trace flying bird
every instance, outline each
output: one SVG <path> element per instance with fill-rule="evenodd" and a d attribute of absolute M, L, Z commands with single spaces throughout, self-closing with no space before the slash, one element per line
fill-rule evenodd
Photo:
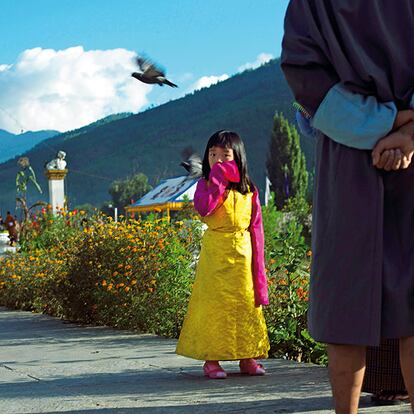
<path fill-rule="evenodd" d="M 168 80 L 165 76 L 165 71 L 163 70 L 154 63 L 147 58 L 137 57 L 136 62 L 139 67 L 141 72 L 135 72 L 131 74 L 131 76 L 142 82 L 149 84 L 157 84 L 161 86 L 166 85 L 173 87 L 177 87 L 177 85 Z"/>
<path fill-rule="evenodd" d="M 200 178 L 202 175 L 202 161 L 199 155 L 191 152 L 189 156 L 187 150 L 191 148 L 186 148 L 182 153 L 183 157 L 187 159 L 179 164 L 184 167 L 187 170 L 189 179 L 190 178 Z"/>

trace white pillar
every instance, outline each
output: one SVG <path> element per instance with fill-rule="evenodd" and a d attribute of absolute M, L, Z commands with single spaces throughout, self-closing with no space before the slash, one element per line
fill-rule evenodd
<path fill-rule="evenodd" d="M 265 206 L 267 206 L 270 198 L 271 188 L 271 182 L 266 174 L 265 181 Z"/>
<path fill-rule="evenodd" d="M 53 214 L 56 214 L 58 209 L 63 209 L 65 204 L 64 179 L 68 171 L 69 170 L 46 170 L 45 173 L 48 179 L 49 185 L 49 202 L 52 207 Z"/>

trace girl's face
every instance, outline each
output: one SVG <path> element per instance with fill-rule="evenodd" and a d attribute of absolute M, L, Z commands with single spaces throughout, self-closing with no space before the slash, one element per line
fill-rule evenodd
<path fill-rule="evenodd" d="M 234 156 L 233 149 L 229 148 L 226 148 L 218 146 L 214 146 L 209 149 L 209 154 L 208 158 L 210 167 L 211 169 L 215 163 L 220 162 L 230 161 L 234 160 Z"/>

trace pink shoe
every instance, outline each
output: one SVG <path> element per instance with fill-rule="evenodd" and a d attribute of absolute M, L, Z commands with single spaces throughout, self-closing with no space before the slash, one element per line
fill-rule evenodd
<path fill-rule="evenodd" d="M 210 378 L 211 379 L 225 379 L 227 376 L 226 372 L 223 369 L 218 363 L 210 362 L 205 362 L 204 366 L 203 367 L 204 375 Z"/>
<path fill-rule="evenodd" d="M 246 359 L 240 360 L 239 366 L 240 368 L 240 372 L 243 374 L 247 374 L 253 376 L 260 376 L 265 374 L 265 370 L 262 364 L 258 364 L 255 360 L 251 358 L 252 359 Z"/>

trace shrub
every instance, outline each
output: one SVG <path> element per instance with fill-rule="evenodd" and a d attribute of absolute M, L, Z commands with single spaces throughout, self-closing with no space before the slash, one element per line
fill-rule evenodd
<path fill-rule="evenodd" d="M 83 227 L 77 214 L 70 213 L 51 218 L 49 212 L 45 210 L 36 225 L 30 224 L 20 254 L 3 258 L 0 273 L 0 303 L 8 306 L 39 311 L 81 322 L 102 324 L 171 336 L 177 336 L 181 327 L 193 281 L 195 259 L 201 235 L 199 222 L 193 221 L 169 223 L 164 220 L 120 222 L 93 220 Z"/>
<path fill-rule="evenodd" d="M 290 204 L 290 212 L 278 211 L 271 199 L 268 206 L 263 208 L 263 221 L 265 232 L 265 251 L 268 274 L 270 306 L 265 307 L 265 313 L 271 346 L 271 355 L 307 362 L 326 363 L 326 348 L 312 339 L 307 329 L 307 316 L 311 251 L 303 235 L 303 227 L 298 218 L 305 211 L 310 211 L 303 203 Z M 292 207 L 300 205 L 300 211 L 295 211 Z"/>
<path fill-rule="evenodd" d="M 0 258 L 0 304 L 11 307 L 42 312 L 80 322 L 106 325 L 173 337 L 178 337 L 186 311 L 198 257 L 202 231 L 201 221 L 190 218 L 185 221 L 169 221 L 148 215 L 145 220 L 120 221 L 116 223 L 110 218 L 99 216 L 85 218 L 83 211 L 63 212 L 54 217 L 46 208 L 32 223 L 27 223 L 20 253 Z M 265 231 L 265 252 L 269 283 L 270 305 L 264 308 L 271 345 L 271 355 L 301 361 L 326 362 L 325 348 L 311 338 L 307 330 L 306 315 L 307 311 L 311 252 L 303 236 L 303 228 L 298 217 L 306 217 L 307 207 L 301 203 L 292 203 L 288 212 L 278 211 L 271 201 L 268 207 L 263 207 L 263 220 Z"/>

